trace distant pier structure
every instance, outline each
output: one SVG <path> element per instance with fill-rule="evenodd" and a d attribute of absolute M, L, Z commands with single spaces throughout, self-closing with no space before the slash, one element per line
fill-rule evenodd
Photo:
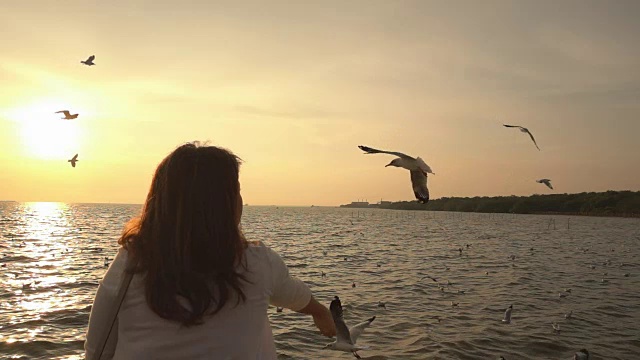
<path fill-rule="evenodd" d="M 354 201 L 349 204 L 344 205 L 340 205 L 340 207 L 353 208 L 367 208 L 371 206 L 367 200 L 356 200 L 358 201 Z"/>
<path fill-rule="evenodd" d="M 385 201 L 381 199 L 380 202 L 374 204 L 370 203 L 366 200 L 360 200 L 352 202 L 349 204 L 344 205 L 340 205 L 340 207 L 347 208 L 383 208 L 387 206 L 389 206 L 394 203 L 391 201 Z"/>

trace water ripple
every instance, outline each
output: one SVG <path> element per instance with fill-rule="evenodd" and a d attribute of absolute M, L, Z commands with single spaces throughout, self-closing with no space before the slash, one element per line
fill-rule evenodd
<path fill-rule="evenodd" d="M 358 342 L 371 347 L 359 353 L 366 359 L 492 359 L 502 355 L 509 359 L 566 359 L 583 346 L 600 359 L 633 359 L 640 354 L 638 326 L 640 322 L 640 222 L 636 219 L 572 218 L 570 230 L 561 226 L 567 219 L 556 215 L 556 230 L 549 225 L 549 216 L 441 213 L 323 208 L 246 207 L 242 229 L 250 240 L 262 240 L 281 254 L 293 273 L 311 286 L 317 299 L 326 304 L 337 294 L 343 301 L 346 322 L 352 325 L 376 314 L 376 319 Z M 91 303 L 100 278 L 106 270 L 105 257 L 112 259 L 117 249 L 116 240 L 125 222 L 140 210 L 140 206 L 95 204 L 1 203 L 0 215 L 0 353 L 19 359 L 82 359 L 82 349 Z M 350 359 L 352 355 L 322 349 L 329 340 L 320 336 L 307 316 L 286 310 L 280 314 L 270 308 L 269 314 L 280 359 Z M 504 309 L 513 303 L 512 324 L 501 323 Z M 560 333 L 553 332 L 552 321 L 562 324 Z M 441 286 L 429 279 L 420 280 L 425 274 L 436 278 Z M 568 287 L 572 290 L 564 299 L 558 296 Z M 573 317 L 565 321 L 564 314 L 573 310 Z M 386 309 L 377 306 L 378 301 L 385 301 Z"/>

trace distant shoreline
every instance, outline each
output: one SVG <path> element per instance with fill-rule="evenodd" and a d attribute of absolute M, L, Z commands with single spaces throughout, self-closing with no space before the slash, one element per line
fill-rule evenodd
<path fill-rule="evenodd" d="M 398 202 L 382 201 L 376 204 L 370 204 L 365 201 L 354 202 L 344 205 L 340 205 L 341 208 L 366 209 L 411 210 L 485 213 L 522 214 L 557 215 L 609 217 L 640 218 L 640 192 L 624 191 L 608 191 L 596 193 L 560 194 L 520 196 L 481 197 L 465 198 L 457 197 L 434 199 L 425 204 L 421 204 L 416 201 L 402 201 Z"/>
<path fill-rule="evenodd" d="M 385 208 L 375 207 L 358 207 L 340 206 L 340 208 L 345 208 L 358 210 L 373 209 L 390 210 L 413 211 L 421 211 L 444 212 L 464 213 L 483 214 L 519 215 L 549 215 L 570 216 L 593 217 L 600 217 L 607 218 L 611 217 L 620 218 L 633 218 L 640 219 L 640 213 L 620 214 L 609 214 L 587 213 L 549 212 L 516 213 L 494 212 L 461 211 L 449 210 L 440 210 L 418 209 Z"/>

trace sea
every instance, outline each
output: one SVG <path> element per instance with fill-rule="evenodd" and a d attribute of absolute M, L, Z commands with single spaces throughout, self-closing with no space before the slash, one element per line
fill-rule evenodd
<path fill-rule="evenodd" d="M 313 207 L 244 206 L 242 228 L 248 239 L 262 241 L 282 255 L 292 274 L 309 284 L 316 298 L 327 306 L 336 294 L 343 302 L 345 321 L 350 327 L 375 315 L 377 317 L 356 342 L 369 348 L 357 352 L 363 359 L 516 359 L 572 359 L 575 352 L 585 347 L 595 359 L 640 359 L 640 219 L 534 215 L 490 214 Z M 0 359 L 82 359 L 85 335 L 92 302 L 99 282 L 118 248 L 117 239 L 127 221 L 140 213 L 141 205 L 2 202 L 0 206 Z M 287 310 L 268 309 L 279 359 L 352 359 L 352 354 L 322 349 L 331 340 L 319 334 L 310 317 Z M 513 305 L 511 323 L 502 322 L 506 308 Z"/>

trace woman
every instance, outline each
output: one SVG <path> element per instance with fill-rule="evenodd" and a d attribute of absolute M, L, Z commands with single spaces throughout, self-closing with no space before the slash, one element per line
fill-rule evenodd
<path fill-rule="evenodd" d="M 269 304 L 311 315 L 320 332 L 327 336 L 335 336 L 335 327 L 329 310 L 314 299 L 307 285 L 288 274 L 288 269 L 279 255 L 261 243 L 250 243 L 245 240 L 239 226 L 242 213 L 242 200 L 239 183 L 239 159 L 226 149 L 190 143 L 179 147 L 162 161 L 156 171 L 141 216 L 128 224 L 119 241 L 121 247 L 99 286 L 91 312 L 85 348 L 87 360 L 96 354 L 100 335 L 109 327 L 108 318 L 125 271 L 133 272 L 133 277 L 118 314 L 117 321 L 109 337 L 102 358 L 133 359 L 276 359 L 276 352 L 267 314 Z"/>

